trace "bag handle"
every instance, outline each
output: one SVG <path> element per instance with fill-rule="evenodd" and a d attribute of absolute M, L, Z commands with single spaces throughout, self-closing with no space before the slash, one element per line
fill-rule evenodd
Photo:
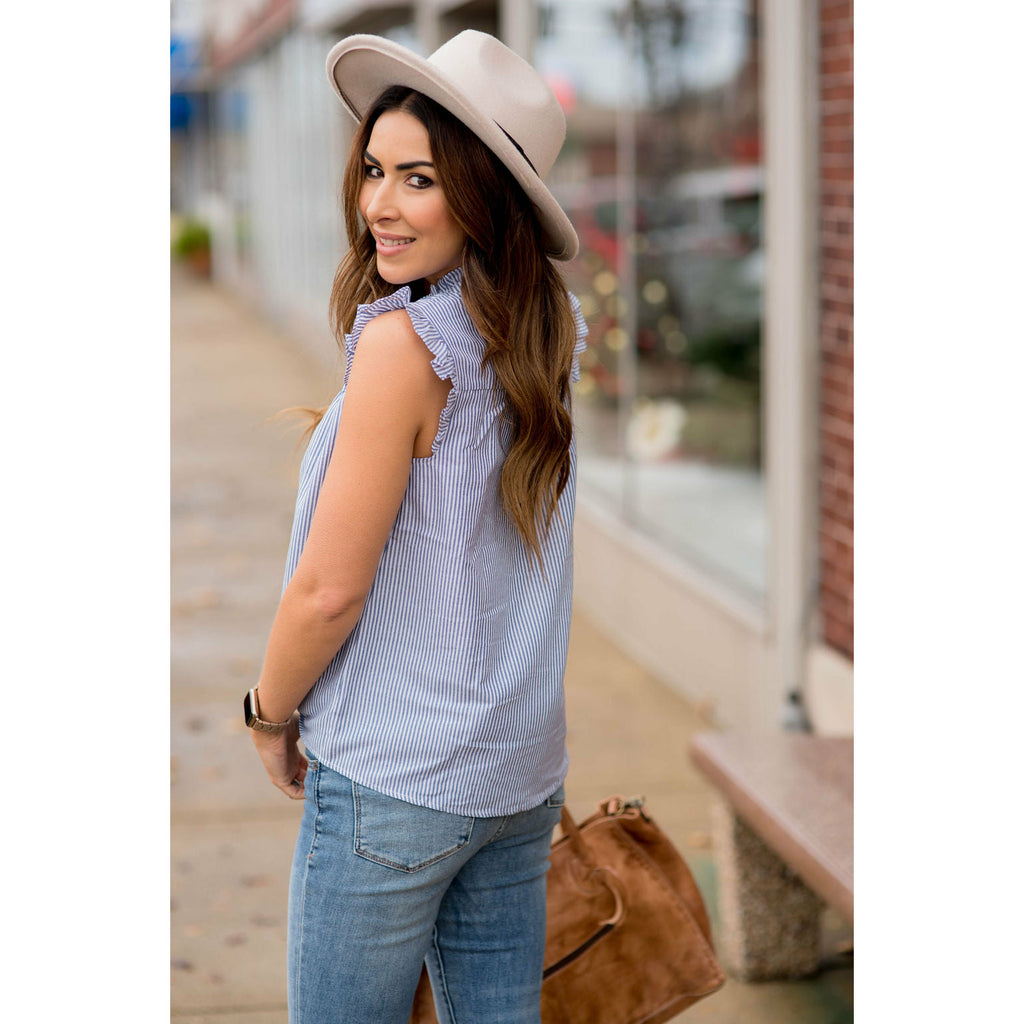
<path fill-rule="evenodd" d="M 546 978 L 556 973 L 577 959 L 621 922 L 625 914 L 626 903 L 621 883 L 613 872 L 598 865 L 594 860 L 579 829 L 567 808 L 563 805 L 561 823 L 562 830 L 575 854 L 587 869 L 586 879 L 594 878 L 602 883 L 611 893 L 616 904 L 610 916 L 600 923 L 596 931 L 582 943 L 555 963 L 544 969 L 542 977 Z"/>
<path fill-rule="evenodd" d="M 561 819 L 560 826 L 569 843 L 578 858 L 586 864 L 588 868 L 596 869 L 597 865 L 592 858 L 580 831 L 567 806 L 563 804 L 561 812 Z"/>

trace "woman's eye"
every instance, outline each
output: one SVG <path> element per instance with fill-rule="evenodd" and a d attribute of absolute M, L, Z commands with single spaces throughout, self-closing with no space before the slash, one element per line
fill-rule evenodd
<path fill-rule="evenodd" d="M 364 164 L 364 176 L 368 179 L 377 179 L 382 173 L 381 168 L 371 164 Z"/>
<path fill-rule="evenodd" d="M 430 179 L 425 176 L 417 174 L 413 174 L 408 178 L 409 183 L 414 187 L 418 189 L 424 189 L 430 187 L 433 183 Z"/>

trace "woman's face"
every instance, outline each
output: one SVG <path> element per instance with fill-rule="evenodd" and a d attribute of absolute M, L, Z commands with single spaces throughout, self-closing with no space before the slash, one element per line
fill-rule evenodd
<path fill-rule="evenodd" d="M 461 264 L 465 234 L 453 218 L 445 197 L 437 181 L 427 131 L 418 119 L 404 111 L 390 110 L 381 115 L 374 125 L 364 153 L 363 180 L 359 196 L 359 210 L 376 240 L 376 264 L 379 275 L 390 284 L 401 285 L 422 278 L 433 284 L 445 273 Z"/>

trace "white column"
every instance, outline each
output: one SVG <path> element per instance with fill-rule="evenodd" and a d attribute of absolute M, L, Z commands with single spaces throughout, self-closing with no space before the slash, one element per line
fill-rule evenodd
<path fill-rule="evenodd" d="M 623 518 L 630 523 L 636 523 L 638 490 L 637 467 L 631 456 L 626 441 L 628 428 L 637 401 L 637 353 L 638 303 L 636 273 L 637 199 L 636 163 L 638 90 L 634 20 L 630 17 L 625 19 L 623 30 L 625 59 L 621 71 L 624 87 L 616 115 L 617 198 L 618 202 L 617 228 L 620 241 L 617 271 L 618 279 L 618 294 L 626 303 L 625 311 L 618 317 L 618 326 L 626 333 L 627 343 L 618 353 L 616 364 L 621 383 L 618 406 L 618 433 L 622 467 L 620 508 Z"/>
<path fill-rule="evenodd" d="M 414 24 L 416 36 L 422 49 L 423 55 L 427 56 L 434 52 L 442 43 L 441 34 L 441 19 L 435 0 L 416 0 L 414 7 Z"/>
<path fill-rule="evenodd" d="M 532 61 L 537 32 L 537 7 L 536 0 L 499 0 L 499 36 L 506 45 L 528 61 Z"/>
<path fill-rule="evenodd" d="M 760 689 L 756 718 L 765 727 L 778 725 L 788 692 L 802 688 L 805 653 L 815 601 L 816 462 L 817 244 L 817 143 L 816 139 L 817 17 L 815 0 L 762 0 L 762 98 L 766 166 L 765 235 L 767 248 L 763 340 L 765 400 L 764 424 L 769 536 L 768 594 L 772 649 L 767 678 Z"/>

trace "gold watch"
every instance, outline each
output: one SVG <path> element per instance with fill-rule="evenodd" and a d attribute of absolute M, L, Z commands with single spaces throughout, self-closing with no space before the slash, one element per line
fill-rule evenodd
<path fill-rule="evenodd" d="M 243 704 L 245 717 L 245 723 L 248 728 L 258 731 L 273 733 L 279 733 L 287 729 L 290 724 L 290 720 L 278 723 L 265 721 L 260 718 L 260 713 L 257 689 L 253 687 L 245 696 Z"/>

